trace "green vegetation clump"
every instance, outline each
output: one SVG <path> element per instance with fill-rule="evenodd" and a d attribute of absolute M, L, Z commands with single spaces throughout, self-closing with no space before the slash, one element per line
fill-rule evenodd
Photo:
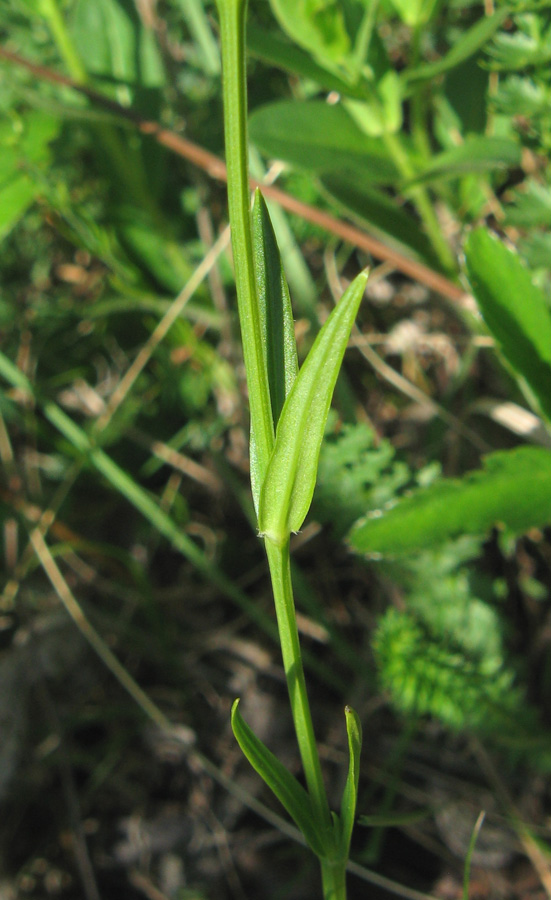
<path fill-rule="evenodd" d="M 548 634 L 551 503 L 551 7 L 547 0 L 436 3 L 432 0 L 170 0 L 157 4 L 112 0 L 14 0 L 0 10 L 0 502 L 4 563 L 0 597 L 0 880 L 7 896 L 225 898 L 362 897 L 365 881 L 435 893 L 455 845 L 440 824 L 470 796 L 518 837 L 516 845 L 544 880 L 551 736 L 551 671 Z M 457 896 L 466 895 L 472 843 L 450 876 Z M 512 896 L 520 890 L 514 865 L 500 872 Z M 416 842 L 429 849 L 421 874 Z"/>

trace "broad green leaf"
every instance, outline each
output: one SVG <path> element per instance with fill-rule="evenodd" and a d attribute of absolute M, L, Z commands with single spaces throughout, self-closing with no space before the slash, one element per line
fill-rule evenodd
<path fill-rule="evenodd" d="M 250 54 L 284 70 L 315 82 L 329 91 L 334 90 L 344 95 L 363 99 L 365 95 L 365 87 L 361 84 L 351 84 L 334 72 L 329 70 L 314 60 L 311 55 L 285 40 L 278 34 L 270 32 L 250 23 L 247 29 L 247 44 Z"/>
<path fill-rule="evenodd" d="M 403 80 L 409 85 L 415 82 L 429 80 L 454 68 L 471 57 L 479 51 L 495 33 L 500 26 L 510 14 L 509 6 L 504 6 L 490 16 L 485 16 L 464 33 L 460 39 L 456 41 L 446 55 L 439 60 L 410 69 L 405 69 L 402 76 Z"/>
<path fill-rule="evenodd" d="M 319 173 L 341 171 L 362 172 L 364 178 L 372 183 L 394 184 L 400 180 L 400 175 L 394 163 L 390 158 L 381 140 L 367 136 L 340 104 L 331 106 L 321 101 L 278 101 L 257 109 L 250 118 L 250 138 L 266 155 L 284 160 L 299 168 Z"/>
<path fill-rule="evenodd" d="M 355 818 L 360 768 L 360 758 L 362 743 L 362 727 L 359 717 L 351 707 L 347 706 L 345 712 L 349 753 L 349 764 L 347 778 L 342 796 L 340 821 L 341 827 L 341 852 L 344 858 L 348 858 L 350 844 Z"/>
<path fill-rule="evenodd" d="M 348 340 L 365 288 L 367 273 L 360 273 L 348 288 L 320 331 L 289 393 L 279 419 L 274 446 L 260 493 L 259 514 L 259 528 L 261 533 L 277 544 L 283 544 L 291 533 L 299 530 L 309 509 L 315 485 L 320 450 L 332 396 Z"/>
<path fill-rule="evenodd" d="M 532 282 L 529 271 L 525 268 L 516 254 L 484 229 L 478 229 L 469 236 L 465 246 L 468 277 L 486 323 L 496 339 L 504 357 L 528 387 L 539 411 L 551 422 L 551 315 L 543 294 Z"/>
<path fill-rule="evenodd" d="M 424 183 L 443 178 L 448 179 L 478 172 L 493 172 L 499 169 L 511 168 L 520 165 L 521 155 L 520 147 L 515 141 L 504 138 L 471 135 L 463 143 L 434 157 L 428 166 L 406 185 Z"/>
<path fill-rule="evenodd" d="M 294 777 L 266 746 L 256 737 L 239 712 L 239 699 L 232 705 L 231 722 L 234 735 L 243 753 L 255 770 L 270 788 L 299 828 L 310 847 L 320 857 L 326 853 L 319 836 L 309 797 L 306 791 Z"/>
<path fill-rule="evenodd" d="M 298 371 L 298 365 L 292 308 L 288 288 L 268 210 L 261 193 L 257 189 L 253 209 L 253 238 L 255 262 L 255 271 L 262 337 L 265 355 L 272 415 L 275 430 L 286 398 L 291 389 Z M 251 426 L 251 445 L 250 450 L 252 491 L 256 509 L 258 509 L 260 489 L 264 473 L 260 472 L 256 451 L 256 437 Z"/>
<path fill-rule="evenodd" d="M 353 176 L 346 173 L 322 174 L 319 179 L 322 186 L 348 213 L 361 221 L 362 225 L 382 238 L 388 243 L 398 248 L 409 255 L 413 254 L 435 269 L 440 269 L 440 264 L 429 241 L 419 226 L 419 222 L 411 214 L 401 207 L 387 194 L 370 185 L 369 180 L 365 181 L 361 173 Z"/>
<path fill-rule="evenodd" d="M 60 130 L 61 124 L 59 119 L 44 112 L 32 110 L 28 112 L 24 119 L 0 122 L 0 156 L 2 161 L 0 175 L 0 240 L 4 238 L 29 207 L 42 187 L 41 172 L 49 164 L 50 156 L 49 143 L 56 138 Z"/>
<path fill-rule="evenodd" d="M 297 44 L 312 54 L 325 65 L 334 66 L 345 59 L 350 49 L 350 39 L 346 29 L 341 3 L 336 0 L 270 0 L 273 11 L 281 26 Z"/>
<path fill-rule="evenodd" d="M 37 193 L 37 186 L 28 178 L 20 174 L 0 187 L 0 241 L 6 236 L 32 203 Z"/>
<path fill-rule="evenodd" d="M 354 527 L 349 536 L 351 545 L 355 550 L 377 556 L 399 556 L 435 546 L 461 534 L 484 535 L 494 526 L 503 526 L 512 534 L 520 534 L 533 527 L 542 527 L 551 522 L 551 452 L 543 448 L 533 447 L 521 447 L 514 450 L 496 452 L 484 458 L 484 469 L 470 472 L 461 479 L 446 479 L 436 482 L 428 488 L 417 490 L 390 509 L 363 519 Z"/>
<path fill-rule="evenodd" d="M 454 135 L 485 134 L 488 121 L 488 105 L 487 101 L 489 81 L 489 73 L 479 65 L 477 57 L 473 57 L 448 72 L 444 85 L 444 92 L 436 98 L 436 108 L 440 115 L 442 106 L 448 106 L 450 115 L 454 118 L 454 122 L 443 123 L 439 129 L 435 121 L 435 137 L 444 149 L 450 149 L 455 145 Z"/>
<path fill-rule="evenodd" d="M 153 88 L 162 86 L 165 80 L 162 62 L 151 30 L 144 27 L 135 5 L 131 0 L 78 0 L 74 11 L 72 23 L 75 46 L 88 71 L 114 79 L 124 84 Z"/>

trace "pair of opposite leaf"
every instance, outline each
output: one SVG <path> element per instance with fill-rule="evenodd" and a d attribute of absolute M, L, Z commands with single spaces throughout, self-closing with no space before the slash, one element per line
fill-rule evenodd
<path fill-rule="evenodd" d="M 315 813 L 308 792 L 277 758 L 255 735 L 243 719 L 238 708 L 240 700 L 236 700 L 232 706 L 231 721 L 233 732 L 244 754 L 256 771 L 270 788 L 296 824 L 311 850 L 321 859 L 347 860 L 349 854 L 350 844 L 355 818 L 359 779 L 362 732 L 360 720 L 356 712 L 349 705 L 344 709 L 348 743 L 349 759 L 348 771 L 341 801 L 340 815 L 333 814 L 330 824 L 320 822 Z"/>
<path fill-rule="evenodd" d="M 299 530 L 309 509 L 315 486 L 320 449 L 334 389 L 350 334 L 366 286 L 367 272 L 360 273 L 347 289 L 318 334 L 307 357 L 299 371 L 290 298 L 267 208 L 261 195 L 257 190 L 253 211 L 253 234 L 258 304 L 275 437 L 270 459 L 262 472 L 257 452 L 257 422 L 251 421 L 251 481 L 260 534 L 280 547 L 287 541 L 291 533 Z"/>

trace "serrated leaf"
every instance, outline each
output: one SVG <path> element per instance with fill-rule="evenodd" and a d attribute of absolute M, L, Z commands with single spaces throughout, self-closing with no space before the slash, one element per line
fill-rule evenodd
<path fill-rule="evenodd" d="M 259 507 L 259 528 L 261 533 L 277 544 L 285 543 L 291 533 L 299 530 L 309 509 L 315 485 L 319 455 L 331 399 L 349 337 L 366 284 L 368 274 L 360 273 L 348 288 L 320 331 L 299 373 L 287 398 L 279 419 L 274 446 L 261 489 Z"/>
<path fill-rule="evenodd" d="M 380 139 L 371 138 L 364 133 L 340 104 L 332 106 L 320 101 L 277 101 L 255 110 L 250 119 L 250 138 L 268 156 L 282 159 L 299 168 L 314 172 L 357 171 L 362 173 L 363 178 L 371 183 L 397 183 L 400 179 L 400 174 Z"/>
<path fill-rule="evenodd" d="M 256 282 L 262 340 L 265 356 L 274 433 L 286 398 L 292 387 L 298 371 L 298 362 L 292 308 L 287 284 L 275 236 L 266 204 L 259 190 L 256 190 L 252 219 Z M 256 449 L 256 438 L 252 424 L 250 449 L 251 483 L 255 507 L 258 511 L 260 487 L 264 474 L 260 472 Z"/>
<path fill-rule="evenodd" d="M 340 822 L 341 826 L 341 853 L 344 858 L 348 857 L 351 839 L 355 818 L 360 768 L 360 758 L 362 743 L 362 729 L 361 722 L 357 714 L 351 707 L 347 706 L 345 712 L 349 754 L 349 766 L 341 804 Z"/>
<path fill-rule="evenodd" d="M 416 491 L 387 511 L 360 521 L 351 532 L 349 537 L 352 547 L 360 552 L 391 557 L 412 553 L 438 545 L 449 539 L 464 534 L 485 535 L 492 527 L 502 525 L 515 534 L 520 534 L 533 527 L 541 527 L 551 522 L 551 453 L 544 448 L 521 447 L 514 450 L 497 452 L 484 457 L 484 469 L 470 472 L 462 479 L 447 479 L 439 481 L 428 488 Z"/>
<path fill-rule="evenodd" d="M 528 386 L 541 413 L 551 422 L 551 315 L 543 294 L 532 282 L 529 271 L 525 268 L 516 254 L 483 228 L 471 233 L 465 245 L 468 277 L 486 323 L 498 342 L 503 356 Z"/>
<path fill-rule="evenodd" d="M 492 68 L 504 71 L 522 70 L 532 66 L 537 67 L 547 65 L 551 59 L 551 27 L 545 28 L 546 18 L 533 14 L 516 17 L 515 22 L 517 29 L 513 34 L 503 32 L 497 35 L 493 42 L 487 50 L 488 54 L 492 60 Z"/>
<path fill-rule="evenodd" d="M 502 664 L 488 668 L 485 659 L 469 653 L 448 634 L 435 634 L 414 616 L 407 612 L 389 608 L 380 620 L 373 641 L 373 648 L 382 689 L 390 694 L 394 707 L 409 716 L 435 716 L 452 729 L 474 728 L 484 733 L 496 733 L 519 722 L 521 716 L 525 721 L 530 718 L 522 692 L 515 684 L 514 670 Z"/>
<path fill-rule="evenodd" d="M 315 819 L 307 792 L 270 750 L 256 737 L 239 712 L 239 699 L 232 705 L 231 722 L 234 735 L 242 751 L 255 770 L 272 791 L 294 821 L 312 850 L 319 856 L 324 856 L 325 849 L 318 833 Z"/>

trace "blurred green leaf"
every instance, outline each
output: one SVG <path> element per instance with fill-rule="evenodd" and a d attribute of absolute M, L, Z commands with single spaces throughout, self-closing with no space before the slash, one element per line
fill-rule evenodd
<path fill-rule="evenodd" d="M 435 156 L 428 165 L 412 180 L 411 184 L 425 183 L 439 179 L 448 179 L 475 172 L 493 172 L 500 169 L 512 168 L 520 165 L 521 157 L 521 147 L 514 141 L 504 138 L 471 135 L 460 145 Z"/>
<path fill-rule="evenodd" d="M 514 450 L 497 452 L 484 457 L 484 469 L 470 472 L 461 479 L 444 479 L 425 489 L 416 490 L 389 509 L 361 520 L 352 530 L 349 536 L 352 547 L 359 552 L 392 557 L 411 553 L 440 544 L 449 539 L 463 534 L 484 535 L 494 526 L 504 526 L 509 532 L 520 534 L 533 527 L 541 527 L 551 522 L 551 453 L 543 448 L 533 447 L 522 447 Z"/>
<path fill-rule="evenodd" d="M 363 99 L 365 95 L 365 87 L 361 84 L 352 84 L 334 72 L 329 70 L 313 59 L 311 55 L 290 43 L 276 33 L 270 32 L 252 24 L 247 28 L 247 42 L 250 53 L 268 63 L 289 72 L 311 80 L 328 90 L 334 90 L 344 95 Z"/>
<path fill-rule="evenodd" d="M 313 501 L 313 513 L 317 521 L 330 525 L 334 534 L 340 539 L 358 518 L 371 509 L 377 509 L 394 499 L 397 493 L 412 477 L 406 463 L 395 461 L 395 452 L 390 442 L 384 440 L 378 441 L 372 429 L 366 423 L 342 424 L 337 435 L 325 439 L 322 445 L 318 474 L 318 481 Z"/>
<path fill-rule="evenodd" d="M 507 115 L 528 117 L 549 112 L 550 93 L 548 88 L 541 84 L 537 84 L 527 76 L 521 77 L 512 74 L 500 84 L 493 100 L 499 112 Z"/>
<path fill-rule="evenodd" d="M 344 108 L 339 104 L 332 106 L 320 101 L 293 102 L 289 101 L 279 101 L 257 109 L 252 115 L 250 121 L 250 138 L 267 156 L 284 160 L 299 168 L 316 172 L 361 171 L 365 180 L 371 183 L 396 183 L 401 178 L 382 141 L 365 135 Z"/>
<path fill-rule="evenodd" d="M 270 0 L 273 11 L 281 26 L 297 44 L 305 49 L 323 64 L 330 67 L 343 61 L 350 49 L 350 40 L 346 27 L 342 6 L 337 0 Z"/>
<path fill-rule="evenodd" d="M 77 50 L 88 71 L 95 75 L 110 77 L 123 84 L 147 87 L 161 87 L 165 80 L 162 61 L 152 32 L 143 25 L 135 4 L 129 0 L 77 0 L 72 19 L 73 36 Z"/>
<path fill-rule="evenodd" d="M 58 136 L 61 126 L 60 120 L 42 111 L 32 110 L 22 119 L 3 120 L 0 124 L 0 154 L 2 161 L 0 173 L 0 241 L 4 238 L 25 212 L 43 186 L 41 174 L 50 161 L 51 155 L 49 144 Z"/>
<path fill-rule="evenodd" d="M 406 68 L 401 76 L 407 85 L 420 81 L 426 81 L 451 70 L 477 53 L 489 40 L 510 14 L 509 6 L 504 6 L 489 16 L 484 16 L 461 36 L 453 45 L 446 55 L 439 60 L 412 68 Z"/>
<path fill-rule="evenodd" d="M 440 0 L 390 0 L 391 4 L 395 9 L 404 23 L 409 26 L 413 27 L 425 24 L 429 21 Z"/>
<path fill-rule="evenodd" d="M 322 186 L 347 212 L 360 221 L 369 230 L 384 238 L 388 243 L 399 247 L 401 251 L 419 258 L 437 270 L 441 267 L 430 242 L 420 228 L 418 220 L 386 193 L 371 186 L 368 175 L 366 179 L 361 172 L 354 174 L 340 173 L 329 173 L 321 175 L 319 179 Z"/>
<path fill-rule="evenodd" d="M 491 67 L 503 71 L 509 71 L 520 70 L 533 67 L 547 66 L 551 60 L 551 28 L 547 17 L 534 13 L 515 16 L 516 29 L 513 33 L 503 32 L 497 35 L 487 49 L 487 53 L 491 60 Z"/>
<path fill-rule="evenodd" d="M 478 229 L 469 236 L 465 248 L 468 277 L 486 323 L 499 344 L 503 356 L 528 387 L 531 397 L 535 400 L 537 409 L 551 421 L 551 315 L 543 293 L 533 284 L 530 274 L 515 253 L 484 229 Z"/>
<path fill-rule="evenodd" d="M 422 620 L 411 614 L 391 608 L 381 618 L 374 638 L 373 647 L 382 688 L 390 694 L 394 707 L 409 716 L 434 716 L 454 730 L 469 728 L 486 734 L 521 726 L 519 719 L 523 719 L 522 725 L 528 725 L 531 715 L 521 689 L 516 686 L 514 670 L 503 665 L 503 659 L 470 653 L 452 634 L 433 632 Z"/>
<path fill-rule="evenodd" d="M 199 49 L 199 55 L 206 72 L 211 75 L 217 75 L 221 69 L 220 53 L 217 42 L 212 32 L 202 0 L 175 0 L 186 22 L 194 41 Z"/>
<path fill-rule="evenodd" d="M 372 89 L 373 99 L 361 101 L 349 100 L 345 101 L 345 107 L 357 123 L 363 132 L 372 137 L 395 133 L 401 128 L 403 120 L 402 109 L 402 87 L 399 77 L 395 71 L 389 70 L 381 76 Z"/>
<path fill-rule="evenodd" d="M 0 241 L 5 237 L 25 212 L 35 198 L 37 191 L 37 187 L 30 179 L 20 175 L 5 183 L 0 188 Z"/>

